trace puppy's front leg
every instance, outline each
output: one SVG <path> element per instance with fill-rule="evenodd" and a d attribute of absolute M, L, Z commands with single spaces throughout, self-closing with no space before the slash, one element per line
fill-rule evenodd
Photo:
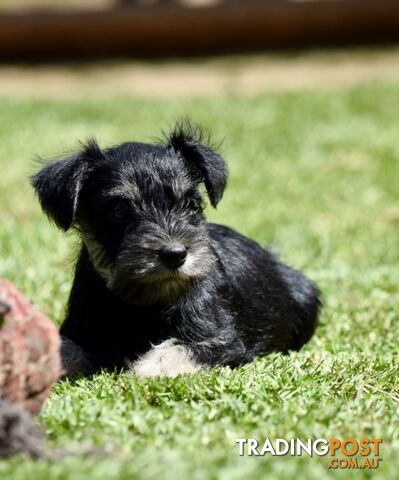
<path fill-rule="evenodd" d="M 162 376 L 174 377 L 181 374 L 192 373 L 201 370 L 204 366 L 195 361 L 193 354 L 189 347 L 181 344 L 175 339 L 171 338 L 159 344 L 154 346 L 146 353 L 135 362 L 128 365 L 131 371 L 139 377 Z"/>

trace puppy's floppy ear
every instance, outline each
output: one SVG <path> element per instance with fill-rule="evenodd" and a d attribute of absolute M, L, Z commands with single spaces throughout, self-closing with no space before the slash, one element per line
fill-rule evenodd
<path fill-rule="evenodd" d="M 224 160 L 209 144 L 204 138 L 204 132 L 196 125 L 187 120 L 177 123 L 173 131 L 168 137 L 169 144 L 175 151 L 180 153 L 187 162 L 190 169 L 200 182 L 204 182 L 212 206 L 216 207 L 223 195 L 227 180 L 227 167 Z"/>
<path fill-rule="evenodd" d="M 62 230 L 67 231 L 72 225 L 75 219 L 79 196 L 85 177 L 89 171 L 91 162 L 90 161 L 103 155 L 95 140 L 91 140 L 83 147 L 82 151 L 64 159 L 50 162 L 46 165 L 37 173 L 31 177 L 31 182 L 38 196 L 41 206 L 44 211 L 56 224 Z"/>

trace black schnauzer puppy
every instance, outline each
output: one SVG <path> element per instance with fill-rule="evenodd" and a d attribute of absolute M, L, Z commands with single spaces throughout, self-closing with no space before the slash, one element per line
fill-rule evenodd
<path fill-rule="evenodd" d="M 103 368 L 130 368 L 139 376 L 165 375 L 174 376 L 214 365 L 238 365 L 274 351 L 299 350 L 314 332 L 320 304 L 317 286 L 300 273 L 278 261 L 271 252 L 227 227 L 206 222 L 203 213 L 203 199 L 198 186 L 203 183 L 212 206 L 216 207 L 222 197 L 227 178 L 227 169 L 223 158 L 205 143 L 199 129 L 187 123 L 178 124 L 163 144 L 155 145 L 133 142 L 102 150 L 91 140 L 80 153 L 48 164 L 31 179 L 43 209 L 64 232 L 74 225 L 81 235 L 82 243 L 65 320 L 61 328 L 64 367 L 69 374 L 80 372 L 88 374 Z"/>

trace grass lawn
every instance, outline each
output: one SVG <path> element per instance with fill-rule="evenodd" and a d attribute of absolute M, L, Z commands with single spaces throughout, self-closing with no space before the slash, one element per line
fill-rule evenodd
<path fill-rule="evenodd" d="M 215 129 L 216 136 L 225 138 L 223 150 L 230 167 L 230 184 L 218 210 L 208 212 L 212 220 L 230 225 L 266 245 L 277 247 L 283 259 L 316 279 L 323 292 L 325 305 L 316 336 L 302 351 L 285 357 L 275 354 L 233 371 L 225 368 L 175 379 L 140 380 L 128 375 L 100 374 L 94 379 L 58 383 L 39 419 L 46 429 L 51 447 L 72 450 L 65 460 L 35 462 L 18 457 L 0 463 L 0 480 L 53 479 L 205 479 L 372 478 L 397 479 L 399 445 L 398 384 L 399 292 L 399 83 L 377 83 L 349 89 L 272 94 L 246 99 L 230 96 L 204 99 L 154 100 L 114 97 L 108 100 L 33 100 L 9 97 L 0 99 L 0 276 L 8 277 L 59 324 L 61 320 L 71 281 L 75 239 L 56 230 L 40 211 L 26 178 L 34 171 L 33 155 L 49 156 L 76 148 L 78 140 L 95 134 L 103 146 L 129 139 L 149 140 L 179 115 L 186 114 Z M 235 438 L 293 438 L 383 437 L 382 464 L 378 470 L 329 471 L 327 457 L 239 457 Z M 73 453 L 74 447 L 107 446 L 106 451 L 88 455 Z"/>

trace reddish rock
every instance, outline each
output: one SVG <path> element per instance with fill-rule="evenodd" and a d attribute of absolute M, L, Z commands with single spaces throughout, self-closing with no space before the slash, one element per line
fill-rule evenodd
<path fill-rule="evenodd" d="M 51 320 L 47 317 L 36 307 L 29 303 L 25 297 L 7 280 L 0 279 L 0 398 L 22 406 L 30 413 L 37 414 L 47 397 L 52 385 L 59 377 L 61 372 L 60 341 L 58 330 Z"/>

